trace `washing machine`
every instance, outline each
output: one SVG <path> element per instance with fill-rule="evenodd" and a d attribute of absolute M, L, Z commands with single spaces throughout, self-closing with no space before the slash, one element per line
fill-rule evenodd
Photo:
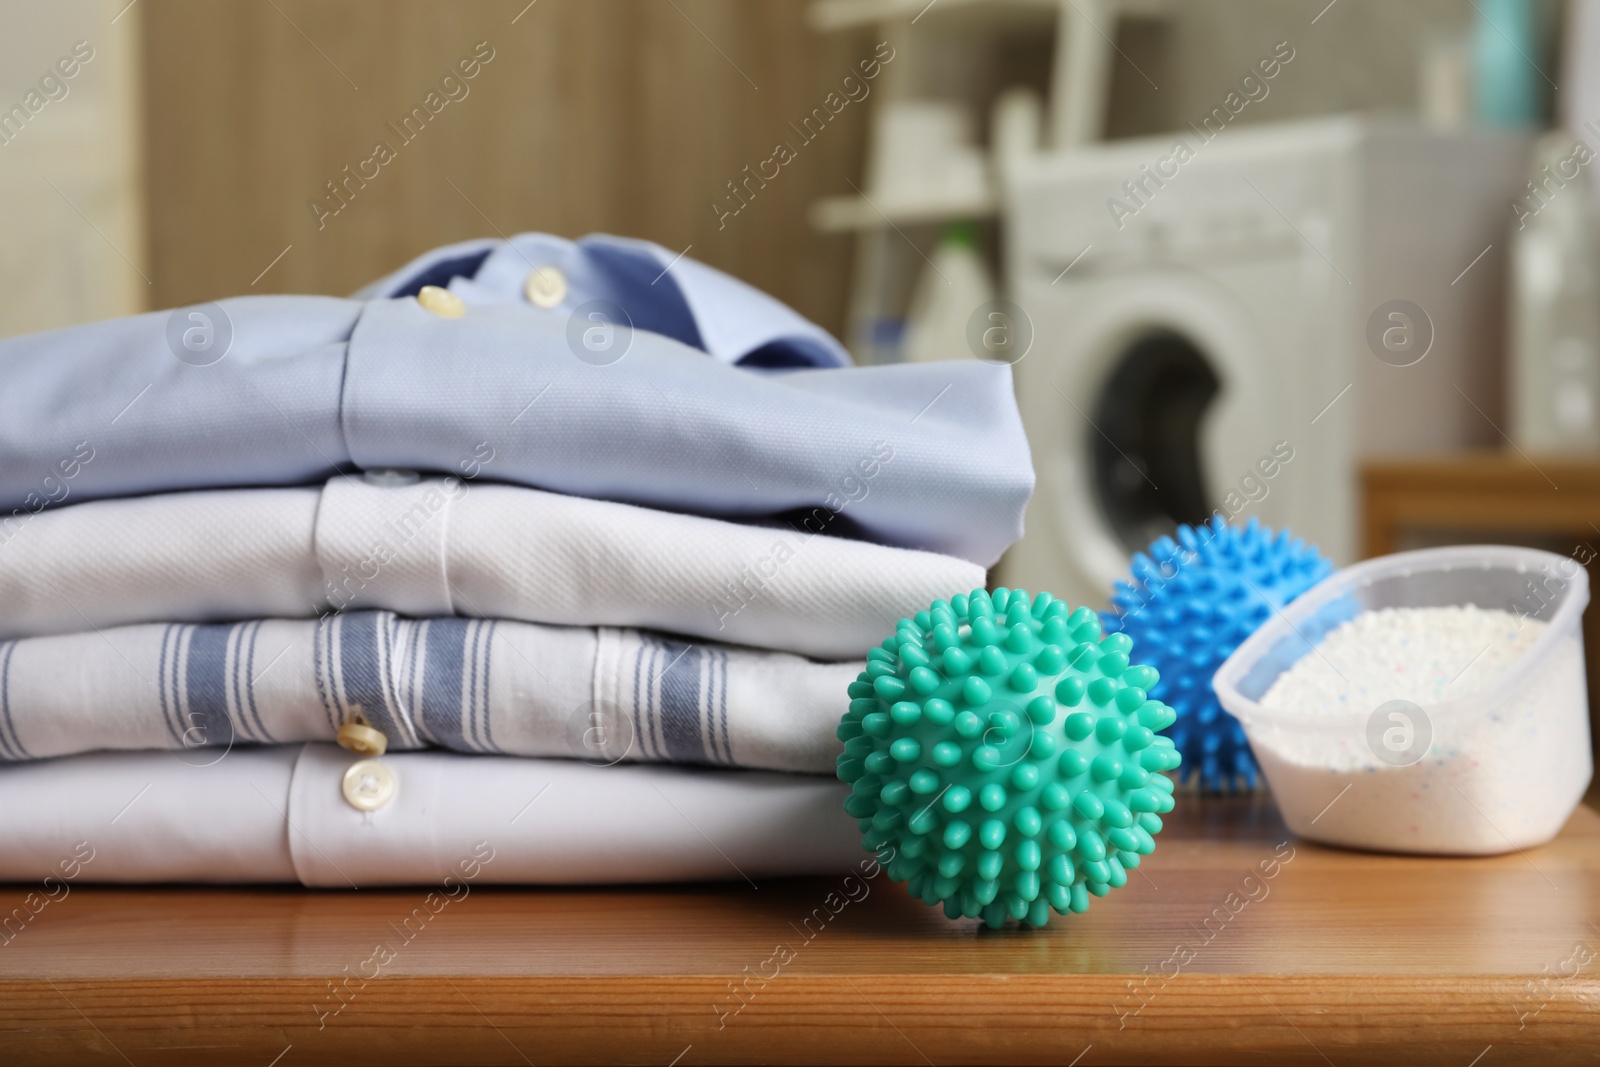
<path fill-rule="evenodd" d="M 1358 553 L 1360 460 L 1499 444 L 1504 406 L 1501 366 L 1506 235 L 1531 149 L 1531 136 L 1515 132 L 1436 133 L 1402 121 L 1338 117 L 1305 122 L 1208 129 L 1040 156 L 1013 169 L 1005 194 L 1006 289 L 1032 327 L 1032 343 L 1013 370 L 1038 477 L 1023 537 L 999 565 L 998 581 L 1101 607 L 1131 556 L 1158 535 L 1214 516 L 1290 527 L 1343 565 Z"/>

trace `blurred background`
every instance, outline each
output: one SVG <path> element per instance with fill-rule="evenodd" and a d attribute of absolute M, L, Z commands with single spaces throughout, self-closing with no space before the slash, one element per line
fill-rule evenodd
<path fill-rule="evenodd" d="M 248 293 L 348 293 L 433 246 L 536 229 L 572 237 L 599 230 L 650 239 L 759 285 L 842 337 L 860 363 L 983 357 L 1013 364 L 1040 481 L 1024 538 L 996 579 L 1101 605 L 1131 553 L 1181 522 L 1258 519 L 1318 542 L 1338 562 L 1429 543 L 1500 541 L 1540 545 L 1590 567 L 1600 543 L 1600 272 L 1591 161 L 1600 149 L 1600 12 L 1590 0 L 492 0 L 446 5 L 418 0 L 0 0 L 0 182 L 6 205 L 0 335 Z"/>
<path fill-rule="evenodd" d="M 11 224 L 27 227 L 1 252 L 11 289 L 0 325 L 8 335 L 146 307 L 166 307 L 246 291 L 345 293 L 434 245 L 470 236 L 535 229 L 571 235 L 598 230 L 637 235 L 674 247 L 765 288 L 841 336 L 846 332 L 854 242 L 849 234 L 812 225 L 809 208 L 862 182 L 874 112 L 888 94 L 879 80 L 862 106 L 853 103 L 739 216 L 720 227 L 712 203 L 733 204 L 726 184 L 768 158 L 790 131 L 886 39 L 917 35 L 921 69 L 906 93 L 962 105 L 973 145 L 986 143 L 993 99 L 1016 84 L 1048 95 L 1060 10 L 1104 10 L 1102 3 L 937 1 L 911 25 L 924 3 L 778 0 L 550 0 L 436 4 L 415 0 L 68 0 L 47 4 L 3 0 L 0 101 L 16 105 L 78 40 L 90 42 L 97 57 L 5 147 L 0 176 L 15 187 Z M 1471 0 L 1340 0 L 1311 27 L 1323 4 L 1282 0 L 1188 0 L 1101 22 L 1120 52 L 1108 67 L 1102 137 L 1114 139 L 1179 129 L 1210 110 L 1275 42 L 1292 37 L 1299 53 L 1268 99 L 1238 115 L 1241 125 L 1341 112 L 1417 113 L 1420 62 L 1433 42 L 1468 39 L 1475 15 Z M 462 100 L 320 232 L 308 205 L 383 138 L 481 40 L 496 54 Z M 105 254 L 121 268 L 84 286 L 39 270 L 67 250 L 86 268 Z M 100 181 L 76 206 L 43 203 L 34 186 L 61 202 L 42 179 L 85 181 Z M 256 274 L 289 245 L 292 250 L 259 281 Z M 900 77 L 894 59 L 881 76 Z"/>

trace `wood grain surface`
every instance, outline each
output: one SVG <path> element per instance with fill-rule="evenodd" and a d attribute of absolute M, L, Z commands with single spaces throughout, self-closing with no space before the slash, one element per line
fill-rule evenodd
<path fill-rule="evenodd" d="M 805 220 L 810 202 L 860 181 L 872 94 L 846 105 L 810 143 L 791 131 L 875 51 L 872 31 L 819 35 L 805 21 L 806 0 L 479 0 L 463 4 L 425 0 L 144 0 L 146 154 L 153 308 L 246 294 L 287 292 L 344 295 L 444 243 L 535 230 L 576 237 L 594 230 L 650 239 L 733 274 L 775 295 L 834 332 L 843 330 L 851 238 L 817 233 Z M 409 141 L 394 129 L 481 41 L 494 57 Z M 746 177 L 787 140 L 799 155 L 768 183 Z M 744 181 L 748 206 L 722 219 L 711 205 L 739 206 L 727 183 Z M 320 217 L 309 205 L 340 206 L 326 183 L 340 184 L 346 203 L 335 217 Z M 379 140 L 393 148 L 393 161 L 362 168 Z"/>
<path fill-rule="evenodd" d="M 1338 851 L 1291 839 L 1266 796 L 1183 800 L 1149 861 L 1124 888 L 1041 931 L 985 931 L 972 922 L 950 922 L 885 881 L 838 877 L 704 886 L 543 890 L 477 889 L 405 940 L 396 929 L 427 891 L 75 887 L 0 949 L 0 1063 L 246 1064 L 611 1063 L 1078 1063 L 1480 1064 L 1600 1062 L 1600 814 L 1582 807 L 1550 846 L 1496 858 L 1428 859 Z M 23 896 L 29 886 L 0 887 L 0 904 Z M 373 965 L 380 943 L 394 958 Z"/>
<path fill-rule="evenodd" d="M 1364 555 L 1373 556 L 1401 549 L 1407 532 L 1470 532 L 1558 537 L 1570 553 L 1574 540 L 1600 543 L 1600 459 L 1578 456 L 1528 456 L 1507 449 L 1422 458 L 1367 461 L 1362 468 L 1364 536 Z"/>

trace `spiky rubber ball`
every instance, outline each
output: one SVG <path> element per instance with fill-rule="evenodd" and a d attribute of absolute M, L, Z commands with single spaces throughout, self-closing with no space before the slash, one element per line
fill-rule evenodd
<path fill-rule="evenodd" d="M 1050 595 L 998 589 L 941 599 L 897 625 L 896 633 L 868 654 L 866 670 L 849 686 L 850 703 L 837 732 L 845 747 L 837 763 L 838 777 L 853 788 L 845 810 L 858 821 L 866 849 L 882 854 L 891 879 L 908 882 L 911 893 L 930 905 L 942 903 L 947 917 L 980 917 L 993 929 L 1012 918 L 1036 927 L 1045 925 L 1051 912 L 1083 912 L 1093 897 L 1126 884 L 1128 871 L 1154 849 L 1154 837 L 1173 804 L 1173 783 L 1161 773 L 1177 767 L 1181 758 L 1170 740 L 1156 733 L 1173 722 L 1173 711 L 1147 695 L 1158 672 L 1128 661 L 1132 642 L 1125 634 L 1103 635 L 1099 616 L 1087 607 L 1074 612 Z"/>
<path fill-rule="evenodd" d="M 1259 772 L 1240 723 L 1219 706 L 1210 680 L 1231 653 L 1274 613 L 1333 572 L 1330 560 L 1285 529 L 1275 532 L 1252 517 L 1244 527 L 1227 525 L 1219 515 L 1199 527 L 1179 526 L 1176 538 L 1162 536 L 1132 559 L 1131 581 L 1118 581 L 1105 622 L 1107 631 L 1129 634 L 1143 658 L 1161 674 L 1149 694 L 1171 706 L 1177 720 L 1168 732 L 1184 758 L 1183 778 L 1198 775 L 1202 789 L 1222 792 L 1255 787 Z"/>

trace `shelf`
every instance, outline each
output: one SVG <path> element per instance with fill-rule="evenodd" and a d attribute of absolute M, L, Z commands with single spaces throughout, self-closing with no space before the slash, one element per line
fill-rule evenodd
<path fill-rule="evenodd" d="M 829 197 L 813 203 L 807 216 L 813 227 L 824 232 L 850 232 L 890 226 L 922 225 L 993 217 L 998 210 L 994 196 L 985 194 L 980 196 L 910 200 L 894 200 L 856 196 Z"/>
<path fill-rule="evenodd" d="M 1056 16 L 1062 5 L 1060 0 L 935 0 L 930 5 L 929 0 L 819 0 L 811 6 L 809 13 L 813 27 L 824 33 L 904 19 L 943 21 L 953 16 L 968 16 L 1006 24 L 1027 23 L 1046 23 Z"/>
<path fill-rule="evenodd" d="M 1063 8 L 1063 0 L 935 0 L 931 3 L 927 0 L 818 0 L 809 10 L 810 22 L 819 32 L 830 32 L 906 19 L 939 22 L 959 20 L 967 24 L 981 24 L 1008 28 L 1049 24 Z M 1152 17 L 1171 12 L 1171 0 L 1114 0 L 1118 14 L 1139 17 Z M 1106 0 L 1073 0 L 1088 10 L 1103 7 Z"/>

